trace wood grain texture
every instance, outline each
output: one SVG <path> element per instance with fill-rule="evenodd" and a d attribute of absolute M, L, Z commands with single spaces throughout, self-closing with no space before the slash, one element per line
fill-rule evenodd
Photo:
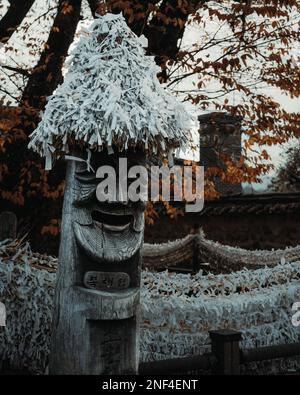
<path fill-rule="evenodd" d="M 75 211 L 79 208 L 74 204 L 78 195 L 78 190 L 76 186 L 75 175 L 81 165 L 72 161 L 68 165 L 64 201 L 58 271 L 56 289 L 49 373 L 61 375 L 67 374 L 84 375 L 120 374 L 137 374 L 139 357 L 138 353 L 139 323 L 140 274 L 141 260 L 140 247 L 131 258 L 123 262 L 119 258 L 114 262 L 105 262 L 101 260 L 94 260 L 85 250 L 85 245 L 79 243 L 74 230 L 74 222 L 78 216 Z M 113 284 L 123 284 L 123 289 L 90 289 L 86 287 L 87 278 L 96 273 L 96 288 L 102 288 L 104 284 L 103 279 L 113 279 Z M 101 237 L 109 237 L 99 226 L 98 243 L 102 244 Z M 91 232 L 95 232 L 95 228 L 91 222 L 80 226 L 90 228 Z M 117 252 L 118 241 L 115 237 L 114 244 Z M 124 242 L 121 234 L 120 241 Z"/>

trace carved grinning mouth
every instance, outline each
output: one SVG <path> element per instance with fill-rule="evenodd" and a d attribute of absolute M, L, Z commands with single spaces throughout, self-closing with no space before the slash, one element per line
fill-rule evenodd
<path fill-rule="evenodd" d="M 110 213 L 110 214 L 102 212 L 102 211 L 101 211 L 96 210 L 92 211 L 91 216 L 95 224 L 100 227 L 112 231 L 123 231 L 128 228 L 129 228 L 132 223 L 134 222 L 134 218 L 133 215 L 114 214 Z"/>

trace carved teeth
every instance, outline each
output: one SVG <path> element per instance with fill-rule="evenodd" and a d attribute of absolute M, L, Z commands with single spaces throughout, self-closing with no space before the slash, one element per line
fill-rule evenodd
<path fill-rule="evenodd" d="M 109 206 L 107 207 L 103 206 L 105 207 L 101 207 L 101 209 L 97 207 L 95 210 L 101 213 L 106 214 L 113 216 L 120 216 L 129 215 L 133 215 L 132 211 L 130 208 L 126 207 L 109 207 Z"/>
<path fill-rule="evenodd" d="M 123 225 L 111 225 L 103 223 L 97 221 L 93 221 L 96 227 L 107 230 L 115 232 L 120 232 L 125 230 L 129 228 L 130 227 L 130 223 Z"/>
<path fill-rule="evenodd" d="M 114 232 L 121 232 L 129 228 L 132 223 L 134 219 L 133 215 L 128 216 L 123 214 L 123 213 L 107 212 L 98 209 L 93 211 L 92 210 L 92 215 L 93 223 L 99 228 Z"/>
<path fill-rule="evenodd" d="M 104 224 L 101 225 L 103 225 L 103 229 L 104 229 L 117 232 L 123 231 L 129 228 L 130 224 L 129 222 L 128 224 L 120 226 Z"/>

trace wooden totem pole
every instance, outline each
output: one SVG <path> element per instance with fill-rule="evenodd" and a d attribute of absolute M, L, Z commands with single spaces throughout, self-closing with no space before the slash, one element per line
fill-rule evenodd
<path fill-rule="evenodd" d="M 51 374 L 136 374 L 138 367 L 138 318 L 141 257 L 140 252 L 143 240 L 144 224 L 144 204 L 119 201 L 102 203 L 97 200 L 96 189 L 99 182 L 94 173 L 87 171 L 85 163 L 71 161 L 68 166 L 64 202 L 57 286 L 50 367 Z M 98 168 L 101 164 L 118 163 L 118 155 L 108 155 L 104 153 L 92 153 L 91 165 Z M 128 163 L 134 153 L 127 153 Z"/>
<path fill-rule="evenodd" d="M 147 154 L 167 155 L 169 151 L 188 141 L 188 134 L 182 132 L 189 127 L 189 117 L 182 106 L 160 86 L 156 77 L 157 69 L 152 59 L 145 56 L 142 39 L 135 36 L 127 26 L 123 16 L 107 14 L 94 22 L 88 31 L 83 32 L 81 40 L 74 51 L 65 80 L 49 100 L 42 120 L 32 137 L 30 146 L 46 158 L 46 169 L 50 169 L 53 158 L 64 156 L 68 161 L 62 220 L 61 239 L 56 289 L 50 364 L 50 374 L 137 374 L 139 361 L 139 308 L 141 253 L 144 229 L 144 202 L 124 200 L 117 186 L 115 201 L 98 201 L 96 192 L 99 181 L 96 170 L 108 165 L 115 170 L 118 180 L 121 176 L 118 169 L 119 157 L 127 158 L 128 167 L 135 165 L 144 165 Z"/>

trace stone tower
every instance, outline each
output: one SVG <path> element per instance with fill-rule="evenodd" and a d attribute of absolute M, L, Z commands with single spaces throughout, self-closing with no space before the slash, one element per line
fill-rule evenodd
<path fill-rule="evenodd" d="M 225 113 L 215 112 L 199 116 L 200 128 L 200 163 L 206 168 L 218 166 L 220 167 L 224 166 L 218 157 L 219 153 L 225 153 L 238 160 L 241 154 L 241 125 L 242 117 L 235 117 Z M 242 188 L 241 184 L 234 184 L 224 183 L 217 179 L 215 180 L 217 189 L 221 196 L 234 195 L 242 193 Z"/>

